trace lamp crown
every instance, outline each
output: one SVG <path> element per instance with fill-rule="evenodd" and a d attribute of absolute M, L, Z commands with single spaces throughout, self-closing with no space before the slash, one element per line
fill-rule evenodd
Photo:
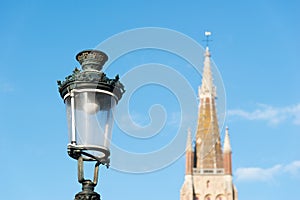
<path fill-rule="evenodd" d="M 57 81 L 59 91 L 62 98 L 64 99 L 66 94 L 68 94 L 71 90 L 76 89 L 87 89 L 89 88 L 105 90 L 114 93 L 117 97 L 119 101 L 125 91 L 124 86 L 119 80 L 119 74 L 113 79 L 108 78 L 105 73 L 101 71 L 103 64 L 108 60 L 108 56 L 104 52 L 97 50 L 84 50 L 76 55 L 76 59 L 81 65 L 83 70 L 75 69 L 72 74 L 68 76 L 62 81 Z"/>
<path fill-rule="evenodd" d="M 97 50 L 85 50 L 83 51 L 82 51 L 76 55 L 76 59 L 80 64 L 83 70 L 94 70 L 101 71 L 103 66 L 108 59 L 108 57 L 104 52 Z"/>

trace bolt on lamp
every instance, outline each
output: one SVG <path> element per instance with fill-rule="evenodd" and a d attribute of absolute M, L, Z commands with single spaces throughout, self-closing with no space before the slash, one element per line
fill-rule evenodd
<path fill-rule="evenodd" d="M 124 86 L 120 83 L 118 74 L 114 79 L 107 78 L 105 73 L 101 71 L 104 64 L 109 58 L 104 52 L 96 50 L 86 50 L 76 54 L 76 60 L 80 63 L 82 70 L 76 68 L 70 76 L 66 77 L 64 81 L 57 81 L 59 92 L 66 106 L 69 139 L 68 150 L 69 156 L 77 160 L 78 164 L 78 180 L 82 185 L 82 191 L 75 195 L 75 200 L 100 200 L 100 195 L 94 192 L 94 188 L 97 184 L 98 178 L 99 165 L 103 164 L 108 167 L 110 162 L 110 150 L 109 148 L 112 135 L 113 115 L 113 110 L 125 91 Z M 84 179 L 84 172 L 83 167 L 84 161 L 95 161 L 94 176 L 93 181 Z"/>

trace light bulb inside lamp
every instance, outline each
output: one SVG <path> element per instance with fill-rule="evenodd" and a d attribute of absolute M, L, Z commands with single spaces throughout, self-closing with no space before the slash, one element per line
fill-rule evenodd
<path fill-rule="evenodd" d="M 89 114 L 91 114 L 89 115 L 95 114 L 99 111 L 100 107 L 97 103 L 89 102 L 90 103 L 85 103 L 85 105 L 83 107 L 84 111 Z"/>

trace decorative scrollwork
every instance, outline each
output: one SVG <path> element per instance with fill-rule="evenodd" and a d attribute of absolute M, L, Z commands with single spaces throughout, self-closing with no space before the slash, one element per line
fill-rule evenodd
<path fill-rule="evenodd" d="M 106 77 L 106 74 L 101 71 L 102 67 L 109 57 L 103 52 L 96 50 L 86 50 L 77 54 L 76 59 L 80 64 L 83 70 L 80 70 L 77 68 L 74 69 L 72 74 L 66 77 L 64 81 L 56 81 L 59 87 L 59 91 L 62 97 L 71 90 L 77 87 L 94 87 L 106 90 L 115 93 L 120 100 L 125 91 L 124 86 L 119 80 L 119 74 L 113 79 Z"/>
<path fill-rule="evenodd" d="M 100 71 L 94 71 L 80 70 L 77 68 L 75 68 L 72 74 L 66 77 L 64 81 L 57 81 L 58 87 L 59 85 L 59 90 L 60 92 L 70 85 L 78 83 L 92 83 L 96 85 L 105 85 L 109 87 L 114 91 L 115 91 L 121 95 L 125 92 L 124 86 L 119 80 L 119 75 L 118 75 L 113 79 L 108 78 L 104 72 Z"/>

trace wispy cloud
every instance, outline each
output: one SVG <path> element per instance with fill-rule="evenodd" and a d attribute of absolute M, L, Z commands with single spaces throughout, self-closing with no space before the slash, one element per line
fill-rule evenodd
<path fill-rule="evenodd" d="M 289 164 L 284 167 L 284 172 L 290 173 L 292 175 L 297 176 L 295 175 L 300 175 L 300 161 L 295 161 Z"/>
<path fill-rule="evenodd" d="M 280 165 L 275 165 L 275 166 L 265 169 L 256 167 L 246 168 L 238 168 L 235 173 L 238 182 L 239 181 L 269 181 L 273 180 L 275 175 L 282 169 L 282 166 Z"/>
<path fill-rule="evenodd" d="M 293 124 L 298 125 L 300 125 L 300 103 L 297 103 L 299 104 L 283 107 L 275 107 L 267 105 L 259 104 L 259 108 L 258 108 L 253 111 L 246 111 L 241 109 L 237 109 L 229 110 L 228 112 L 228 116 L 231 117 L 238 117 L 243 118 L 249 120 L 262 120 L 266 121 L 270 124 L 272 125 L 276 125 L 281 123 L 287 120 L 291 120 Z"/>
<path fill-rule="evenodd" d="M 300 161 L 294 161 L 291 163 L 286 165 L 278 164 L 275 165 L 269 168 L 250 167 L 246 168 L 238 168 L 235 172 L 235 174 L 237 181 L 255 181 L 266 182 L 270 182 L 274 181 L 277 175 L 282 174 L 289 175 L 294 177 L 300 175 Z"/>

